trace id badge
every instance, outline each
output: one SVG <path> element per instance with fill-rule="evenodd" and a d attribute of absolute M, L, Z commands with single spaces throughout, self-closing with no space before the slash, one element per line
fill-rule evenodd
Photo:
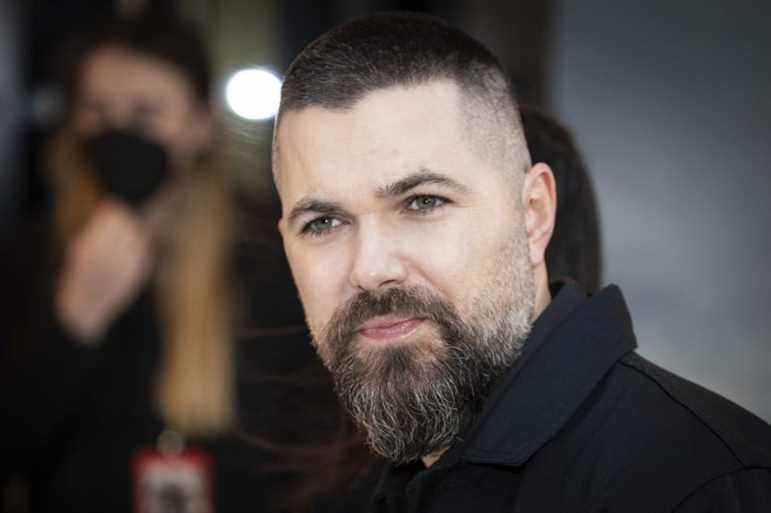
<path fill-rule="evenodd" d="M 210 456 L 202 451 L 185 447 L 180 435 L 167 431 L 159 436 L 157 447 L 146 447 L 136 452 L 132 461 L 134 484 L 134 513 L 214 513 L 212 475 L 212 461 Z"/>

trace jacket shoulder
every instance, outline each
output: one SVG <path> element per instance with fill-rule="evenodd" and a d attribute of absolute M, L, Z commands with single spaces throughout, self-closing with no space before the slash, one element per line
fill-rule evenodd
<path fill-rule="evenodd" d="M 771 467 L 771 427 L 755 415 L 725 398 L 694 383 L 680 377 L 654 364 L 634 352 L 622 359 L 621 365 L 639 374 L 639 378 L 648 385 L 643 387 L 641 393 L 659 397 L 660 403 L 668 403 L 668 408 L 678 411 L 679 415 L 670 419 L 672 429 L 682 429 L 692 432 L 698 432 L 716 448 L 720 445 L 735 458 L 740 467 Z"/>
<path fill-rule="evenodd" d="M 671 511 L 687 498 L 715 479 L 751 468 L 771 469 L 771 428 L 760 419 L 726 399 L 657 366 L 634 353 L 629 353 L 616 363 L 578 413 L 564 434 L 563 444 L 574 447 L 568 471 L 570 495 L 574 500 L 584 496 L 588 510 L 631 513 L 647 513 L 651 511 Z"/>

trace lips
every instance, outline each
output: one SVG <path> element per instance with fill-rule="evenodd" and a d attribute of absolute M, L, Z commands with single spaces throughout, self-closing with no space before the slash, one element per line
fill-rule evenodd
<path fill-rule="evenodd" d="M 378 316 L 366 322 L 358 329 L 358 333 L 367 338 L 383 341 L 392 340 L 407 336 L 413 332 L 423 323 L 425 319 L 417 317 L 383 316 Z"/>

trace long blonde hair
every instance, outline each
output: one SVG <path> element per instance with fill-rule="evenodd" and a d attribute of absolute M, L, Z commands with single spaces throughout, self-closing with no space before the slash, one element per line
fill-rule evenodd
<path fill-rule="evenodd" d="M 188 435 L 210 435 L 224 432 L 232 426 L 234 415 L 234 372 L 230 289 L 227 276 L 232 221 L 231 206 L 222 174 L 210 169 L 191 169 L 191 177 L 173 219 L 173 226 L 167 226 L 158 263 L 158 278 L 155 291 L 162 346 L 162 357 L 156 376 L 155 399 L 162 418 L 169 427 Z M 48 166 L 53 175 L 54 189 L 54 221 L 58 247 L 64 247 L 81 229 L 97 206 L 104 193 L 90 172 L 73 134 L 65 128 L 54 138 L 48 153 Z"/>

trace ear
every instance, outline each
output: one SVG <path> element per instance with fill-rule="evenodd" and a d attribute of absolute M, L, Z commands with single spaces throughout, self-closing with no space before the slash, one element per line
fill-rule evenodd
<path fill-rule="evenodd" d="M 534 267 L 545 263 L 545 252 L 553 233 L 556 215 L 556 207 L 557 203 L 555 179 L 549 166 L 543 163 L 537 163 L 526 174 L 522 190 L 522 204 L 524 208 L 526 232 L 528 240 L 530 261 Z"/>

